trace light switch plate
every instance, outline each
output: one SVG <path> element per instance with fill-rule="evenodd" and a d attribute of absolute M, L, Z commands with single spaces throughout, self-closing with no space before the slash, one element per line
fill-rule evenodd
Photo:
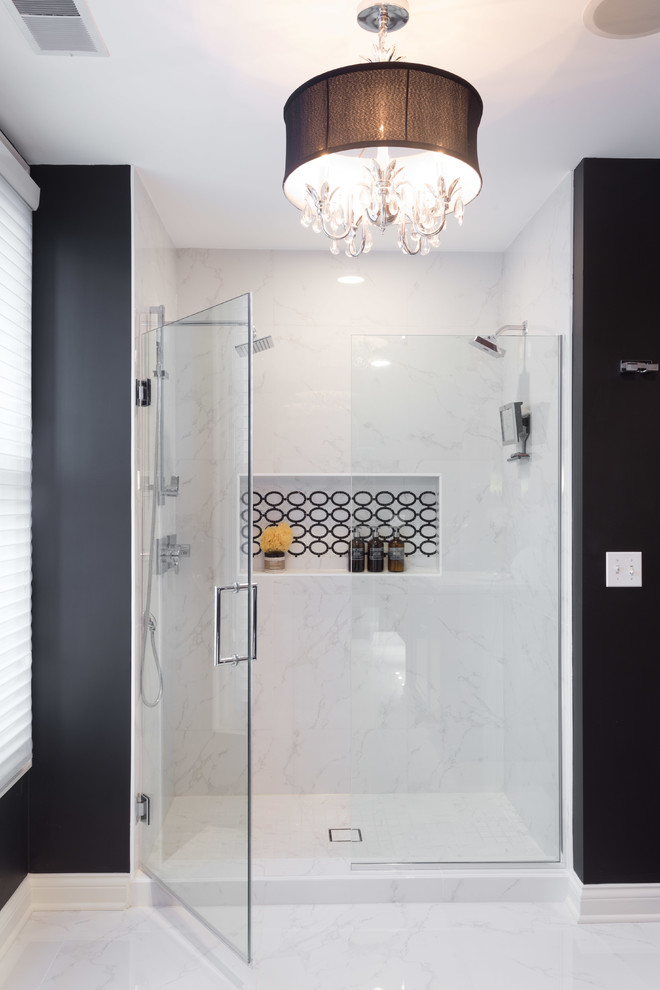
<path fill-rule="evenodd" d="M 642 551 L 623 551 L 621 552 L 606 552 L 606 587 L 642 587 Z"/>

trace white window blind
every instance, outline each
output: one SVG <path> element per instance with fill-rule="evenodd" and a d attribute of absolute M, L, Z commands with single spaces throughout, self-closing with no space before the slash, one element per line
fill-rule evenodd
<path fill-rule="evenodd" d="M 31 729 L 31 283 L 32 215 L 30 208 L 4 178 L 0 175 L 0 796 L 30 767 L 32 752 Z"/>

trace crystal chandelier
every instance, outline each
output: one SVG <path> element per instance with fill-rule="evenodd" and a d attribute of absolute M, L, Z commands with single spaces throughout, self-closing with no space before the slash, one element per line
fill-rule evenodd
<path fill-rule="evenodd" d="M 363 0 L 358 7 L 358 23 L 367 30 L 379 32 L 373 55 L 365 64 L 350 65 L 315 77 L 296 89 L 284 106 L 286 137 L 285 195 L 301 212 L 301 224 L 329 237 L 331 253 L 338 254 L 341 248 L 352 258 L 372 249 L 374 228 L 382 233 L 390 226 L 398 228 L 398 243 L 405 255 L 426 254 L 437 245 L 450 213 L 462 225 L 464 206 L 479 194 L 482 182 L 477 157 L 477 132 L 483 109 L 479 93 L 464 79 L 430 66 L 401 62 L 387 36 L 408 21 L 408 0 L 379 4 Z"/>

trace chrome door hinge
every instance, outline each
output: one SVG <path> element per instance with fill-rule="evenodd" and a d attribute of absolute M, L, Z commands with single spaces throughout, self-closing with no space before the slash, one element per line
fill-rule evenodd
<path fill-rule="evenodd" d="M 151 406 L 151 382 L 150 378 L 145 380 L 136 380 L 136 407 Z"/>
<path fill-rule="evenodd" d="M 151 820 L 150 797 L 144 794 L 138 794 L 136 801 L 136 823 L 143 823 L 150 826 Z"/>

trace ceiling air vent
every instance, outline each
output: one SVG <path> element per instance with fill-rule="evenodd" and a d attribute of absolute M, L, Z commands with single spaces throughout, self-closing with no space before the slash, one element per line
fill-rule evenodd
<path fill-rule="evenodd" d="M 97 30 L 89 11 L 82 0 L 4 0 L 7 7 L 13 15 L 34 49 L 39 53 L 51 55 L 70 55 L 107 56 L 108 52 Z"/>

